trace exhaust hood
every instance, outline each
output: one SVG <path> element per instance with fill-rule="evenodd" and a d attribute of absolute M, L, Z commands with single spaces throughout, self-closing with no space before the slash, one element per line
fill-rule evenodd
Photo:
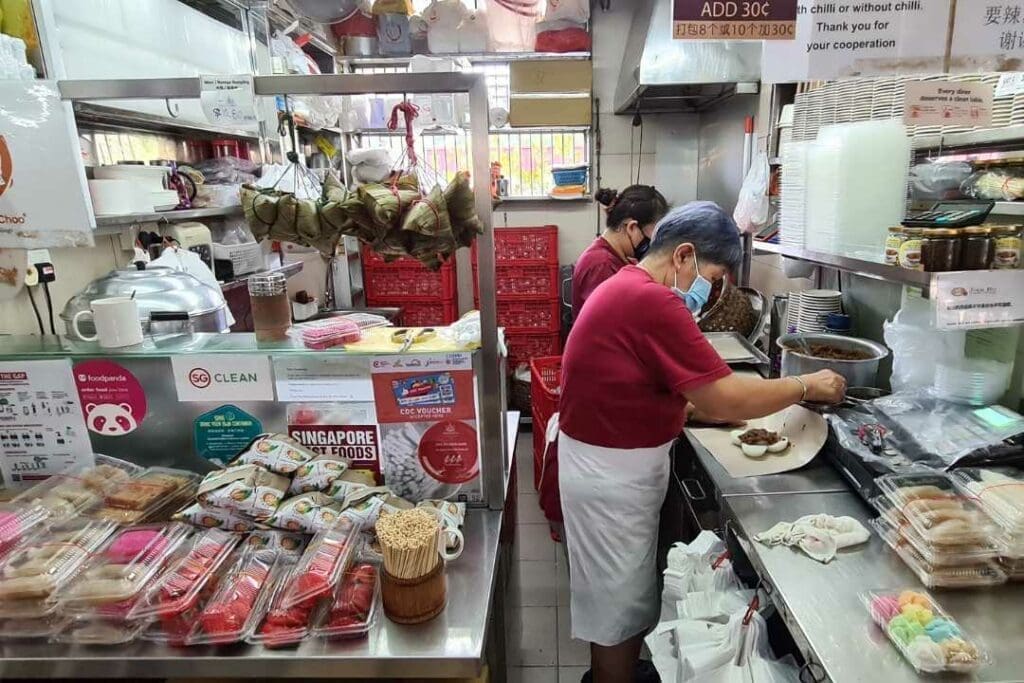
<path fill-rule="evenodd" d="M 656 112 L 692 112 L 705 110 L 737 93 L 757 93 L 761 74 L 761 56 L 762 46 L 760 41 L 719 41 L 677 40 L 672 37 L 672 0 L 639 0 L 636 5 L 614 100 L 614 109 L 617 114 Z"/>

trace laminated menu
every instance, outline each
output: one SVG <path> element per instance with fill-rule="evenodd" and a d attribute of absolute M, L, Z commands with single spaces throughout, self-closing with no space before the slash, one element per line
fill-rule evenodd
<path fill-rule="evenodd" d="M 197 500 L 203 507 L 228 510 L 258 520 L 264 520 L 272 516 L 277 509 L 287 490 L 290 483 L 288 477 L 269 471 L 258 464 L 239 464 L 209 473 L 198 486 Z"/>
<path fill-rule="evenodd" d="M 342 518 L 333 528 L 319 533 L 315 536 L 298 562 L 292 569 L 286 582 L 287 586 L 281 598 L 281 607 L 288 608 L 296 605 L 315 606 L 317 601 L 331 592 L 348 564 L 356 544 L 360 527 Z"/>
<path fill-rule="evenodd" d="M 79 614 L 123 619 L 143 591 L 173 557 L 178 548 L 193 533 L 189 527 L 175 523 L 138 526 L 119 530 L 68 583 L 55 592 L 50 598 L 63 614 Z"/>
<path fill-rule="evenodd" d="M 260 622 L 265 613 L 272 589 L 286 574 L 286 567 L 281 563 L 282 554 L 273 551 L 246 548 L 221 580 L 218 588 L 208 600 L 193 624 L 191 631 L 185 641 L 187 645 L 206 644 L 224 644 L 238 642 L 248 637 Z"/>
<path fill-rule="evenodd" d="M 884 589 L 869 591 L 860 596 L 872 619 L 886 634 L 888 638 L 915 670 L 924 673 L 954 672 L 959 673 L 973 673 L 991 661 L 983 644 L 964 630 L 929 593 L 913 590 Z"/>
<path fill-rule="evenodd" d="M 364 637 L 375 622 L 378 610 L 380 586 L 378 565 L 363 562 L 352 566 L 344 574 L 340 583 L 331 600 L 323 610 L 313 631 L 314 635 L 331 639 L 349 639 Z"/>
<path fill-rule="evenodd" d="M 193 473 L 180 470 L 156 467 L 151 467 L 120 483 L 110 492 L 105 495 L 103 507 L 90 513 L 92 517 L 112 521 L 121 524 L 135 524 L 153 519 L 163 512 L 173 509 L 193 495 L 195 485 L 199 477 Z"/>
<path fill-rule="evenodd" d="M 286 475 L 292 474 L 302 465 L 314 459 L 316 454 L 291 437 L 281 434 L 264 434 L 255 439 L 232 461 L 231 465 L 256 465 L 276 473 Z"/>
<path fill-rule="evenodd" d="M 290 531 L 299 531 L 307 533 L 314 533 L 331 528 L 338 519 L 343 507 L 336 501 L 323 493 L 313 492 L 296 495 L 282 502 L 272 516 L 266 520 L 267 524 L 273 527 Z"/>

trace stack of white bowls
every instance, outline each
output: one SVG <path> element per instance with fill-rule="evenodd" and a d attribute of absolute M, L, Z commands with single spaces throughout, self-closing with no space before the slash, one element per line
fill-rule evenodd
<path fill-rule="evenodd" d="M 953 363 L 939 363 L 936 368 L 934 389 L 938 397 L 953 402 L 981 406 L 996 403 L 1008 389 L 1012 372 L 1013 365 L 985 359 L 962 359 Z"/>
<path fill-rule="evenodd" d="M 801 333 L 820 333 L 825 332 L 827 317 L 828 313 L 842 313 L 841 293 L 833 290 L 816 289 L 790 293 L 787 325 L 789 329 Z"/>

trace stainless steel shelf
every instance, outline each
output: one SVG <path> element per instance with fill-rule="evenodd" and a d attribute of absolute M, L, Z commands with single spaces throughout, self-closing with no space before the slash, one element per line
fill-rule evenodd
<path fill-rule="evenodd" d="M 546 52 L 531 52 L 513 53 L 471 53 L 461 54 L 455 53 L 433 54 L 426 55 L 431 57 L 452 58 L 465 58 L 471 63 L 500 63 L 514 61 L 584 60 L 591 60 L 591 52 L 550 53 Z M 355 66 L 389 66 L 406 65 L 412 56 L 350 56 L 338 55 L 337 62 Z"/>
<path fill-rule="evenodd" d="M 259 140 L 257 132 L 219 127 L 198 122 L 131 111 L 106 105 L 77 101 L 73 106 L 76 120 L 80 127 L 119 130 L 128 129 L 194 137 L 213 138 L 231 137 L 254 141 Z"/>
<path fill-rule="evenodd" d="M 299 261 L 298 262 L 288 263 L 278 267 L 245 275 L 232 280 L 221 283 L 221 290 L 226 292 L 241 287 L 246 286 L 248 279 L 257 275 L 264 275 L 272 273 L 281 273 L 287 277 L 291 277 L 301 272 L 304 266 L 303 262 Z"/>
<path fill-rule="evenodd" d="M 992 215 L 1007 216 L 1024 216 L 1024 201 L 998 201 L 992 211 Z"/>
<path fill-rule="evenodd" d="M 1024 141 L 1024 124 L 1011 126 L 982 129 L 960 133 L 955 133 L 917 137 L 912 140 L 913 148 L 918 149 L 923 149 L 993 145 Z"/>
<path fill-rule="evenodd" d="M 238 215 L 242 214 L 242 209 L 240 205 L 228 207 L 216 207 L 130 214 L 107 216 L 100 216 L 96 218 L 97 227 L 93 234 L 99 235 L 119 233 L 125 226 L 139 223 L 154 222 L 171 222 Z"/>
<path fill-rule="evenodd" d="M 561 134 L 583 132 L 587 132 L 592 129 L 587 126 L 572 125 L 574 126 L 515 127 L 509 126 L 501 128 L 489 128 L 488 132 L 493 135 L 498 134 Z M 348 134 L 355 135 L 398 136 L 405 136 L 405 130 L 393 130 L 385 128 L 366 128 Z M 468 131 L 463 129 L 443 129 L 433 130 L 425 129 L 418 132 L 418 134 L 434 136 L 441 135 L 468 135 Z"/>
<path fill-rule="evenodd" d="M 783 246 L 778 244 L 761 242 L 754 242 L 754 253 L 775 254 L 862 276 L 926 289 L 930 289 L 934 274 L 906 269 L 877 262 L 847 257 L 845 256 Z"/>
<path fill-rule="evenodd" d="M 495 207 L 496 211 L 504 204 L 535 203 L 540 202 L 560 204 L 565 203 L 569 204 L 583 202 L 588 202 L 592 201 L 592 196 L 588 194 L 578 197 L 558 199 L 548 196 L 527 196 L 501 197 L 499 202 Z"/>

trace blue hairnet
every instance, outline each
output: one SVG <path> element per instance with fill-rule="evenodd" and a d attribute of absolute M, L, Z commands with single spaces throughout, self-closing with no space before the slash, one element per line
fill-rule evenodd
<path fill-rule="evenodd" d="M 674 209 L 662 218 L 657 225 L 649 253 L 670 252 L 682 243 L 691 243 L 696 249 L 699 260 L 733 268 L 739 265 L 742 259 L 742 246 L 738 227 L 732 217 L 713 201 L 694 201 Z"/>

